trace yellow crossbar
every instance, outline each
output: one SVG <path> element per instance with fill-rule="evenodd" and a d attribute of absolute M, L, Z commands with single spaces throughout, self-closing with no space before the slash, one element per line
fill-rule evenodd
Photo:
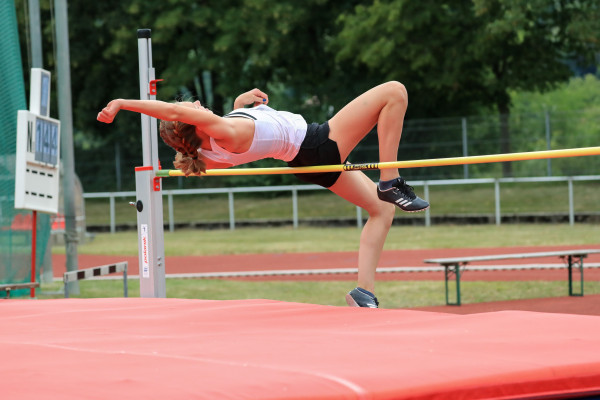
<path fill-rule="evenodd" d="M 327 165 L 300 167 L 249 168 L 212 169 L 207 171 L 199 176 L 218 176 L 253 175 L 291 174 L 367 170 L 398 168 L 399 169 L 442 166 L 489 163 L 558 158 L 600 155 L 600 147 L 581 148 L 514 153 L 447 158 L 375 163 L 331 165 Z M 159 177 L 165 177 L 186 176 L 179 170 L 158 170 L 155 174 Z"/>

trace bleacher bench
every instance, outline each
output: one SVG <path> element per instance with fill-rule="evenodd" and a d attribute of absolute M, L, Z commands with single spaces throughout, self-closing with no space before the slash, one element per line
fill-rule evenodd
<path fill-rule="evenodd" d="M 469 263 L 485 261 L 490 261 L 510 259 L 519 259 L 549 257 L 556 256 L 563 260 L 568 270 L 568 282 L 569 296 L 583 296 L 583 286 L 584 282 L 583 273 L 583 259 L 590 254 L 600 253 L 600 250 L 595 249 L 571 250 L 544 252 L 509 254 L 502 254 L 482 256 L 471 256 L 447 258 L 425 259 L 424 263 L 438 264 L 444 267 L 445 279 L 446 305 L 461 305 L 461 291 L 460 286 L 461 268 L 466 269 Z M 456 295 L 456 299 L 453 303 L 449 298 L 449 278 L 453 275 L 455 276 Z M 580 278 L 580 289 L 577 293 L 573 289 L 573 266 L 579 270 Z M 517 269 L 515 268 L 504 268 L 507 269 Z"/>

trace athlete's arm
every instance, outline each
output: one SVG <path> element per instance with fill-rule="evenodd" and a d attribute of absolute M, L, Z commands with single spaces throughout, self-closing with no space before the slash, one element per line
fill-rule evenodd
<path fill-rule="evenodd" d="M 208 133 L 216 139 L 221 139 L 231 137 L 231 124 L 227 120 L 220 117 L 207 110 L 176 103 L 170 103 L 154 100 L 139 100 L 117 99 L 110 102 L 97 116 L 98 121 L 108 123 L 112 123 L 117 114 L 120 110 L 124 110 L 141 113 L 159 119 L 167 121 L 178 121 L 189 124 L 194 125 Z"/>

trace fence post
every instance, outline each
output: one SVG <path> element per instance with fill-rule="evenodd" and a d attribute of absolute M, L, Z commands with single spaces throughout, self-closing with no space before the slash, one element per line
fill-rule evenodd
<path fill-rule="evenodd" d="M 115 211 L 115 194 L 111 193 L 109 198 L 110 210 L 110 231 L 112 235 L 116 232 Z"/>
<path fill-rule="evenodd" d="M 229 215 L 229 220 L 230 230 L 234 230 L 235 228 L 235 221 L 234 202 L 234 198 L 233 191 L 230 190 L 228 193 L 228 197 Z"/>
<path fill-rule="evenodd" d="M 495 193 L 495 215 L 496 225 L 500 226 L 501 222 L 500 199 L 500 190 L 499 179 L 495 179 L 494 185 Z"/>
<path fill-rule="evenodd" d="M 358 206 L 356 206 L 356 212 L 357 228 L 360 229 L 361 229 L 363 225 L 362 222 L 362 208 Z"/>
<path fill-rule="evenodd" d="M 425 212 L 425 224 L 426 228 L 431 226 L 431 221 L 430 208 L 427 208 Z M 424 184 L 424 193 L 425 201 L 429 202 L 429 185 L 427 181 L 425 181 Z"/>
<path fill-rule="evenodd" d="M 168 202 L 168 208 L 169 226 L 169 230 L 170 232 L 174 232 L 174 214 L 173 199 L 173 195 L 170 191 L 167 198 Z"/>
<path fill-rule="evenodd" d="M 128 296 L 128 289 L 127 264 L 123 272 L 124 293 L 124 297 L 127 298 Z"/>
<path fill-rule="evenodd" d="M 574 206 L 573 185 L 573 178 L 569 176 L 568 181 L 568 189 L 569 211 L 569 225 L 572 226 L 574 225 Z"/>
<path fill-rule="evenodd" d="M 298 228 L 298 207 L 297 188 L 294 186 L 292 189 L 292 197 L 293 217 L 293 228 L 296 229 Z"/>

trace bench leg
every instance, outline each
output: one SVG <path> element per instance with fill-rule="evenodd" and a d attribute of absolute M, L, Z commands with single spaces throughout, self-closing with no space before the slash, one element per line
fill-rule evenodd
<path fill-rule="evenodd" d="M 568 274 L 569 296 L 584 296 L 584 279 L 583 260 L 583 256 L 578 256 L 576 261 L 574 256 L 569 255 L 567 260 L 568 264 Z M 580 279 L 580 285 L 579 283 L 580 290 L 576 293 L 573 288 L 573 267 L 578 267 L 579 271 Z"/>
<path fill-rule="evenodd" d="M 123 272 L 123 276 L 124 292 L 124 297 L 127 298 L 128 296 L 128 285 L 127 276 L 127 272 L 126 268 Z"/>
<path fill-rule="evenodd" d="M 459 264 L 455 264 L 451 265 L 444 265 L 445 271 L 445 281 L 446 305 L 454 305 L 459 306 L 461 305 L 460 282 L 460 268 Z M 456 302 L 450 302 L 449 297 L 449 278 L 451 274 L 455 274 L 456 296 Z"/>

